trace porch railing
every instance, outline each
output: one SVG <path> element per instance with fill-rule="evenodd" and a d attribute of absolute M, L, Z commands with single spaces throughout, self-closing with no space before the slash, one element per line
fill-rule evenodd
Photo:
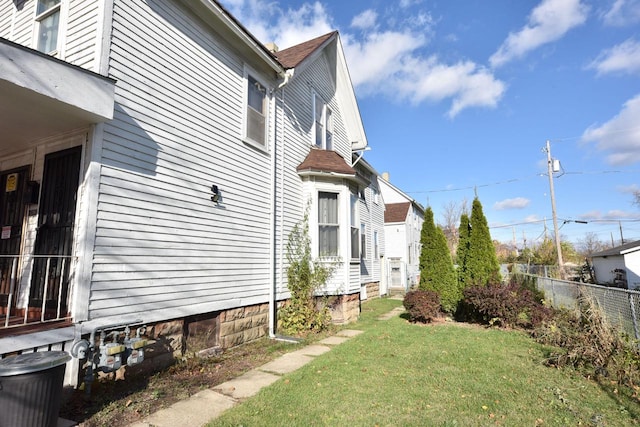
<path fill-rule="evenodd" d="M 29 255 L 25 256 L 5 255 L 0 255 L 0 309 L 3 317 L 0 329 L 65 320 L 70 318 L 68 303 L 70 291 L 70 280 L 73 257 L 52 255 Z"/>

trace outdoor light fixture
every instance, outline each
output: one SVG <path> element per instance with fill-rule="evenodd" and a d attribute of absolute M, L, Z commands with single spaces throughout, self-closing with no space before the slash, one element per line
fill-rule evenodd
<path fill-rule="evenodd" d="M 211 201 L 217 203 L 219 202 L 221 197 L 220 192 L 218 186 L 214 184 L 214 185 L 211 186 L 211 194 L 212 192 Z"/>

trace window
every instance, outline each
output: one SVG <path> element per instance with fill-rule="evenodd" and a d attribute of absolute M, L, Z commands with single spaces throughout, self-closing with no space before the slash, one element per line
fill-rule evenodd
<path fill-rule="evenodd" d="M 366 225 L 363 223 L 361 223 L 360 230 L 360 237 L 361 243 L 360 241 L 361 249 L 361 258 L 363 259 L 367 259 L 367 252 L 366 229 Z"/>
<path fill-rule="evenodd" d="M 379 241 L 378 232 L 376 231 L 374 231 L 373 238 L 373 243 L 374 247 L 373 249 L 374 255 L 374 259 L 380 258 L 379 257 Z"/>
<path fill-rule="evenodd" d="M 351 255 L 351 259 L 360 258 L 360 238 L 359 234 L 360 230 L 357 224 L 357 213 L 358 199 L 357 194 L 351 193 L 350 204 L 350 219 Z"/>
<path fill-rule="evenodd" d="M 322 257 L 339 255 L 338 250 L 339 225 L 338 220 L 338 193 L 318 192 L 318 215 L 319 237 L 319 255 Z"/>
<path fill-rule="evenodd" d="M 266 87 L 249 74 L 246 79 L 247 83 L 246 125 L 245 134 L 246 139 L 261 146 L 266 147 L 266 128 L 267 106 L 267 92 Z"/>
<path fill-rule="evenodd" d="M 319 95 L 314 94 L 314 145 L 321 149 L 332 150 L 333 148 L 333 118 L 331 109 L 327 107 L 322 99 Z"/>
<path fill-rule="evenodd" d="M 37 5 L 36 12 L 37 50 L 46 53 L 53 53 L 57 51 L 60 16 L 61 0 L 38 0 Z"/>

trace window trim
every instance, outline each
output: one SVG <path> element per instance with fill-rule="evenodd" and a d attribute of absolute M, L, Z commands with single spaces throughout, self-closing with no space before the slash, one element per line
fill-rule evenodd
<path fill-rule="evenodd" d="M 317 205 L 317 232 L 318 240 L 316 245 L 319 257 L 322 258 L 328 259 L 340 257 L 341 249 L 341 240 L 342 242 L 341 233 L 340 219 L 341 217 L 340 213 L 341 204 L 340 200 L 341 196 L 341 192 L 322 189 L 316 189 Z M 330 194 L 334 196 L 336 201 L 336 210 L 335 214 L 337 222 L 335 223 L 327 223 L 321 222 L 320 205 L 321 194 Z M 331 254 L 323 253 L 321 233 L 320 230 L 321 227 L 334 227 L 336 231 L 335 233 L 336 239 L 335 245 L 336 249 L 336 254 Z"/>
<path fill-rule="evenodd" d="M 245 66 L 242 82 L 243 87 L 242 108 L 242 141 L 247 144 L 261 151 L 268 152 L 270 148 L 270 114 L 272 107 L 272 87 L 264 82 L 266 81 L 256 72 L 247 66 Z M 249 79 L 251 78 L 261 85 L 265 90 L 263 102 L 265 111 L 262 113 L 264 117 L 264 143 L 249 137 L 249 107 L 260 114 L 262 114 L 249 105 Z"/>
<path fill-rule="evenodd" d="M 311 135 L 312 145 L 321 149 L 328 150 L 333 150 L 334 130 L 334 111 L 327 104 L 324 100 L 315 90 L 312 94 L 312 115 L 313 123 Z M 318 139 L 318 122 L 322 127 L 322 131 L 320 144 L 317 143 Z M 318 114 L 319 104 L 321 108 L 319 122 L 318 121 Z M 331 137 L 327 138 L 329 134 Z M 326 142 L 330 139 L 329 143 Z"/>
<path fill-rule="evenodd" d="M 351 260 L 355 260 L 360 259 L 362 250 L 360 239 L 361 239 L 360 232 L 359 209 L 359 198 L 357 193 L 350 191 L 349 198 L 350 198 L 349 215 L 349 247 Z M 354 248 L 354 238 L 356 243 L 358 248 Z"/>
<path fill-rule="evenodd" d="M 34 22 L 33 45 L 37 50 L 48 55 L 57 56 L 61 49 L 62 37 L 63 19 L 62 15 L 63 9 L 63 4 L 65 0 L 59 0 L 58 3 L 39 13 L 38 12 L 39 7 L 41 4 L 41 0 L 36 0 L 34 11 Z M 40 31 L 43 21 L 51 17 L 56 14 L 58 15 L 57 31 L 54 50 L 46 51 L 40 48 Z"/>

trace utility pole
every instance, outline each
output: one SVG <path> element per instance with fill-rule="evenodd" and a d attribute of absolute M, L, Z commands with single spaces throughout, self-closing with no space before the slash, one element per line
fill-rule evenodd
<path fill-rule="evenodd" d="M 621 221 L 619 221 L 620 236 L 621 240 L 621 245 L 624 245 L 625 243 L 623 235 L 623 231 L 621 223 Z"/>
<path fill-rule="evenodd" d="M 560 277 L 562 279 L 564 279 L 564 265 L 562 256 L 561 245 L 556 210 L 555 196 L 553 178 L 553 160 L 551 155 L 550 144 L 549 140 L 546 141 L 547 165 L 550 189 L 550 193 L 552 209 L 552 214 L 556 247 Z"/>

